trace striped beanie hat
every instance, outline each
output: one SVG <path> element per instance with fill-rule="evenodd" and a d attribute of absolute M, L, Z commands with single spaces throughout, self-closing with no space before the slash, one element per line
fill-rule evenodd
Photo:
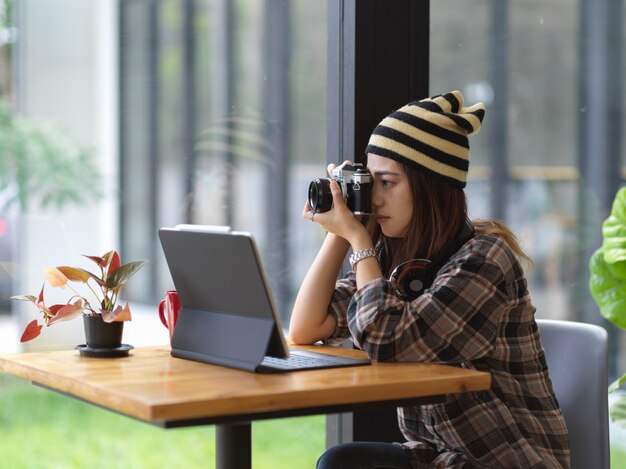
<path fill-rule="evenodd" d="M 469 147 L 468 136 L 479 131 L 485 112 L 484 103 L 478 103 L 470 107 L 464 107 L 463 95 L 457 90 L 437 96 L 409 103 L 383 119 L 373 132 L 367 145 L 366 152 L 393 159 L 399 162 L 407 163 L 416 168 L 442 178 L 456 187 L 462 188 L 466 185 L 469 162 Z"/>

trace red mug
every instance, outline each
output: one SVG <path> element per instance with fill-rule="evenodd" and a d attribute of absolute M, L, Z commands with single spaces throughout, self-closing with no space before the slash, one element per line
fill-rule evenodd
<path fill-rule="evenodd" d="M 168 290 L 164 299 L 159 304 L 159 317 L 164 326 L 169 329 L 170 341 L 172 337 L 174 330 L 181 308 L 179 298 L 176 290 Z"/>

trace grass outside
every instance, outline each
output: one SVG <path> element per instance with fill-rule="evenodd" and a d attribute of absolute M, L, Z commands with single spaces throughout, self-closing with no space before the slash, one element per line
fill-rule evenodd
<path fill-rule="evenodd" d="M 611 453 L 611 469 L 626 469 L 626 427 L 623 423 L 620 425 L 611 424 L 610 427 Z M 618 397 L 618 393 L 624 397 L 624 391 L 619 391 L 609 395 L 609 407 Z"/>
<path fill-rule="evenodd" d="M 626 445 L 621 443 L 621 446 L 613 445 L 611 447 L 611 469 L 626 469 Z"/>
<path fill-rule="evenodd" d="M 0 373 L 0 469 L 164 469 L 210 469 L 215 467 L 215 435 L 213 426 L 165 430 L 134 420 L 57 393 L 39 388 L 24 380 Z M 307 417 L 253 422 L 252 433 L 253 469 L 306 469 L 315 467 L 315 463 L 325 446 L 325 416 Z M 611 469 L 626 469 L 626 429 L 611 427 Z"/>
<path fill-rule="evenodd" d="M 26 381 L 0 373 L 0 469 L 156 469 L 163 468 L 174 469 L 215 468 L 215 434 L 213 426 L 165 430 L 114 413 L 54 392 L 38 388 Z M 315 463 L 325 446 L 325 416 L 315 416 L 255 422 L 252 427 L 252 455 L 254 469 L 307 469 L 315 467 Z"/>

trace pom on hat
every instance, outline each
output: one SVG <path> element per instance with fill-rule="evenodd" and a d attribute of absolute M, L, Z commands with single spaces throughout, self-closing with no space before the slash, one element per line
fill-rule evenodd
<path fill-rule="evenodd" d="M 453 91 L 434 97 L 409 103 L 383 119 L 373 132 L 367 145 L 366 152 L 393 159 L 399 162 L 408 163 L 418 169 L 443 178 L 452 185 L 462 188 L 466 185 L 469 162 L 469 145 L 468 136 L 479 132 L 485 112 L 484 103 L 478 103 L 470 107 L 463 107 L 463 97 L 460 91 Z"/>

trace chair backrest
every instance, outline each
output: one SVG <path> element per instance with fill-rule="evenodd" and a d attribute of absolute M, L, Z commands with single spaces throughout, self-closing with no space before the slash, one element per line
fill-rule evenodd
<path fill-rule="evenodd" d="M 589 324 L 567 321 L 541 319 L 537 321 L 555 393 L 564 415 L 569 434 L 571 453 L 571 469 L 609 469 L 610 465 L 608 400 L 608 334 L 603 328 Z"/>

